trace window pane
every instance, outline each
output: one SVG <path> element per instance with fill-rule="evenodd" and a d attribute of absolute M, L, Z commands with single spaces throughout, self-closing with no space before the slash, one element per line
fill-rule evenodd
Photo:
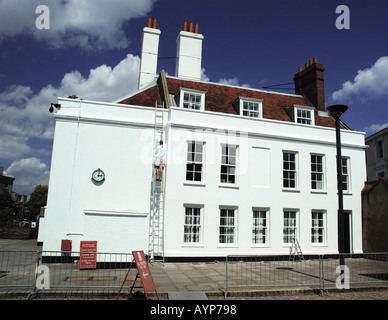
<path fill-rule="evenodd" d="M 219 242 L 222 243 L 234 243 L 234 234 L 235 230 L 234 223 L 234 210 L 232 209 L 221 209 L 220 212 L 220 217 L 219 238 Z"/>
<path fill-rule="evenodd" d="M 306 124 L 311 124 L 312 122 L 312 111 L 309 110 L 297 109 L 297 117 L 296 121 L 297 123 Z"/>
<path fill-rule="evenodd" d="M 288 188 L 295 188 L 296 186 L 296 157 L 295 153 L 285 152 L 283 152 L 283 187 Z"/>
<path fill-rule="evenodd" d="M 296 212 L 294 211 L 284 211 L 283 216 L 284 214 L 283 221 L 283 242 L 287 244 L 289 243 L 293 243 L 296 237 Z"/>
<path fill-rule="evenodd" d="M 253 218 L 252 239 L 252 243 L 259 244 L 265 244 L 266 242 L 266 231 L 267 233 L 266 224 L 266 216 L 267 212 L 265 211 L 258 211 L 254 210 L 253 213 Z"/>
<path fill-rule="evenodd" d="M 200 231 L 201 227 L 200 222 L 201 222 L 200 215 L 200 208 L 186 208 L 185 213 L 184 237 L 184 242 L 188 242 L 195 243 L 200 241 Z"/>
<path fill-rule="evenodd" d="M 187 157 L 187 161 L 194 161 L 194 153 L 190 152 L 188 152 Z"/>
<path fill-rule="evenodd" d="M 187 153 L 186 176 L 186 180 L 191 181 L 201 181 L 202 176 L 203 144 L 204 143 L 196 142 L 188 142 Z"/>
<path fill-rule="evenodd" d="M 323 183 L 324 179 L 323 166 L 323 156 L 317 155 L 311 155 L 311 185 L 312 189 L 319 190 L 323 190 L 324 186 Z"/>
<path fill-rule="evenodd" d="M 348 192 L 349 190 L 349 172 L 348 167 L 349 159 L 347 158 L 342 158 L 341 165 L 342 172 L 342 176 L 343 180 L 342 181 L 342 185 L 343 191 Z"/>
<path fill-rule="evenodd" d="M 199 109 L 201 108 L 201 96 L 200 94 L 188 93 L 184 93 L 183 100 L 183 108 L 200 110 Z"/>
<path fill-rule="evenodd" d="M 312 218 L 311 237 L 311 242 L 314 243 L 323 243 L 324 241 L 324 212 L 312 212 Z"/>
<path fill-rule="evenodd" d="M 223 145 L 221 147 L 221 153 L 222 151 L 221 157 L 220 178 L 220 182 L 225 183 L 235 183 L 236 181 L 235 177 L 236 173 L 236 151 L 237 147 L 235 146 Z"/>

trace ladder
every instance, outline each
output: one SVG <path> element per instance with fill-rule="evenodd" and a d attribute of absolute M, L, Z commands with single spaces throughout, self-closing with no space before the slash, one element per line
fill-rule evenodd
<path fill-rule="evenodd" d="M 166 172 L 164 167 L 162 181 L 156 181 L 156 174 L 153 161 L 152 162 L 152 170 L 151 193 L 150 215 L 149 224 L 149 239 L 148 258 L 151 263 L 155 261 L 161 260 L 164 265 L 164 218 L 165 188 Z M 154 151 L 159 144 L 159 140 L 163 140 L 164 130 L 164 104 L 161 105 L 155 104 L 154 140 Z"/>
<path fill-rule="evenodd" d="M 290 248 L 290 260 L 294 261 L 296 256 L 301 260 L 304 260 L 304 257 L 299 243 L 297 239 L 295 237 L 294 240 Z"/>

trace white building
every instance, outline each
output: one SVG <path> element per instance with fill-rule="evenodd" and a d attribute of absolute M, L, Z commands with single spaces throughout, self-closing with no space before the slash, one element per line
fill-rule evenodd
<path fill-rule="evenodd" d="M 298 70 L 294 77 L 296 94 L 286 94 L 200 81 L 203 36 L 198 33 L 198 25 L 185 24 L 177 39 L 177 58 L 176 77 L 166 76 L 164 70 L 157 75 L 157 62 L 160 31 L 151 19 L 143 32 L 143 49 L 138 92 L 117 103 L 109 103 L 59 97 L 60 108 L 53 114 L 56 122 L 48 200 L 45 216 L 41 218 L 38 241 L 43 243 L 43 250 L 61 250 L 61 240 L 71 239 L 73 251 L 78 251 L 81 240 L 98 240 L 98 252 L 120 252 L 129 253 L 133 250 L 143 250 L 147 253 L 169 257 L 223 257 L 229 254 L 288 254 L 290 245 L 297 239 L 304 254 L 338 253 L 337 226 L 337 191 L 335 123 L 326 112 L 324 99 L 323 66 L 314 59 Z M 344 184 L 344 201 L 347 250 L 357 253 L 362 252 L 361 207 L 361 191 L 366 180 L 364 134 L 351 130 L 343 123 L 342 145 Z M 163 139 L 167 147 L 167 161 L 162 184 L 154 181 L 152 160 L 155 141 L 159 139 L 155 134 L 155 124 L 157 113 L 163 113 Z M 105 173 L 104 181 L 98 182 L 92 179 L 93 172 L 99 168 Z M 164 210 L 155 211 L 155 195 Z M 152 231 L 155 227 L 161 229 L 158 235 Z M 164 105 L 164 109 L 157 109 L 154 105 Z M 157 187 L 165 188 L 161 195 Z"/>

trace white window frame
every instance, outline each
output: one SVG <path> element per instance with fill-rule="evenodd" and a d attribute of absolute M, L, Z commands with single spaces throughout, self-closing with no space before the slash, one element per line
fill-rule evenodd
<path fill-rule="evenodd" d="M 201 246 L 203 243 L 203 205 L 184 204 L 183 239 L 183 246 Z M 194 211 L 199 214 L 199 224 L 197 220 L 193 221 L 188 220 L 188 212 L 193 218 Z M 189 233 L 185 231 L 191 228 L 199 228 L 194 232 L 190 231 Z M 192 241 L 194 236 L 198 236 L 198 241 Z M 190 212 L 187 211 L 192 211 Z"/>
<path fill-rule="evenodd" d="M 219 236 L 218 240 L 219 246 L 237 246 L 237 224 L 238 212 L 237 207 L 223 206 L 219 206 L 219 229 L 218 236 Z M 222 213 L 226 213 L 226 216 L 223 217 Z M 229 233 L 226 229 L 232 230 Z M 221 241 L 223 236 L 225 241 Z"/>
<path fill-rule="evenodd" d="M 221 156 L 220 163 L 220 173 L 219 177 L 220 185 L 228 186 L 237 186 L 238 182 L 238 170 L 239 146 L 234 144 L 228 144 L 222 143 L 221 145 L 220 152 Z M 230 153 L 224 155 L 223 153 L 223 149 L 227 147 L 229 151 L 229 147 L 231 147 L 235 149 L 235 154 L 234 156 L 229 154 Z M 229 172 L 229 170 L 233 168 L 234 168 L 234 174 Z M 234 182 L 231 182 L 233 181 L 228 178 L 232 176 L 234 176 Z M 234 157 L 235 164 L 231 163 L 230 162 L 230 161 Z M 226 174 L 226 179 L 227 180 L 223 181 L 222 177 L 225 176 Z M 228 170 L 225 174 L 223 166 L 224 167 Z"/>
<path fill-rule="evenodd" d="M 249 98 L 243 97 L 239 97 L 238 100 L 238 111 L 239 115 L 244 117 L 258 119 L 262 118 L 263 113 L 262 109 L 264 108 L 262 106 L 263 100 L 259 99 Z M 250 109 L 255 107 L 256 106 L 257 106 L 257 110 L 256 109 Z"/>
<path fill-rule="evenodd" d="M 321 154 L 311 153 L 310 155 L 311 175 L 311 190 L 317 192 L 322 192 L 326 190 L 326 174 L 325 159 L 325 155 Z M 321 157 L 321 166 L 322 168 L 320 172 L 318 169 L 319 163 L 313 163 L 313 157 Z M 320 188 L 317 187 L 319 180 L 315 179 L 313 179 L 314 175 L 318 175 L 321 174 L 321 179 L 322 187 Z M 315 180 L 316 184 L 315 189 L 313 185 L 313 184 Z"/>
<path fill-rule="evenodd" d="M 315 114 L 314 109 L 313 107 L 303 106 L 294 105 L 294 122 L 299 124 L 308 125 L 315 125 Z M 301 116 L 298 115 L 298 111 L 302 113 L 305 112 L 309 114 L 311 116 L 307 117 Z M 311 123 L 305 123 L 309 121 Z"/>
<path fill-rule="evenodd" d="M 201 91 L 190 89 L 184 88 L 180 88 L 176 96 L 178 97 L 178 101 L 177 105 L 181 108 L 187 109 L 190 110 L 205 110 L 205 97 L 206 93 L 205 91 Z M 192 107 L 186 108 L 184 106 L 184 100 L 185 94 L 188 95 L 195 96 L 199 96 L 201 101 L 197 104 L 194 105 L 198 105 L 198 108 L 190 108 Z"/>
<path fill-rule="evenodd" d="M 298 157 L 298 152 L 293 151 L 283 150 L 282 153 L 282 185 L 284 190 L 298 190 L 298 182 L 299 184 L 298 174 L 299 170 L 298 169 L 299 164 Z M 293 170 L 290 165 L 290 168 L 286 168 L 286 160 L 284 159 L 285 155 L 286 154 L 293 154 L 295 158 L 294 163 L 295 163 L 295 167 Z M 292 181 L 289 177 L 285 178 L 285 173 L 291 173 L 293 172 L 294 174 L 294 186 L 285 186 L 285 179 L 287 179 L 287 181 Z M 292 162 L 287 160 L 287 162 L 291 163 Z"/>
<path fill-rule="evenodd" d="M 326 227 L 326 221 L 327 217 L 326 210 L 312 210 L 311 213 L 311 244 L 315 246 L 324 245 L 326 244 L 326 237 L 327 239 L 326 232 L 327 234 Z M 319 241 L 319 237 L 323 237 L 321 241 Z M 320 217 L 316 215 L 321 215 L 321 217 Z"/>
<path fill-rule="evenodd" d="M 189 140 L 188 142 L 187 140 L 186 158 L 185 179 L 186 183 L 200 184 L 204 182 L 204 173 L 205 175 L 204 168 L 205 146 L 205 142 L 201 141 L 199 141 Z M 191 144 L 198 145 L 202 145 L 202 152 L 197 152 L 197 147 L 195 147 L 194 152 L 190 152 L 189 148 Z M 189 171 L 193 173 L 193 180 L 188 180 L 188 171 L 189 173 L 188 167 L 189 165 L 193 165 L 193 171 Z M 200 171 L 196 170 L 195 166 L 200 166 L 201 180 L 195 180 L 195 173 Z M 188 155 L 192 153 L 194 157 L 194 159 L 190 159 Z"/>
<path fill-rule="evenodd" d="M 261 246 L 268 246 L 269 244 L 269 209 L 267 208 L 252 208 L 252 246 L 258 247 Z M 255 213 L 259 213 L 260 215 L 264 214 L 264 217 L 255 217 Z M 262 237 L 264 237 L 264 242 L 256 242 Z M 264 224 L 263 222 L 264 219 Z"/>
<path fill-rule="evenodd" d="M 291 246 L 293 243 L 292 238 L 299 239 L 298 235 L 299 229 L 298 224 L 299 226 L 299 210 L 297 209 L 283 209 L 283 241 L 283 245 L 286 246 Z M 288 214 L 292 213 L 295 214 L 295 217 L 285 217 L 286 213 Z M 292 232 L 286 232 L 286 230 L 290 230 Z M 291 242 L 287 241 L 285 240 L 291 240 Z M 290 226 L 290 221 L 292 222 Z"/>
<path fill-rule="evenodd" d="M 343 179 L 344 182 L 345 180 L 347 184 L 347 188 L 345 189 L 342 184 L 343 192 L 344 193 L 351 193 L 351 180 L 350 161 L 350 157 L 344 156 L 342 156 L 341 163 L 341 171 Z M 344 170 L 343 161 L 346 160 L 346 165 L 347 171 L 345 174 L 343 168 Z"/>

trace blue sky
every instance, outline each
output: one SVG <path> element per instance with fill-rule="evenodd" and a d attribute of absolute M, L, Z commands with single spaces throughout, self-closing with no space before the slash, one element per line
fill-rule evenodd
<path fill-rule="evenodd" d="M 388 2 L 383 0 L 337 0 L 205 0 L 71 0 L 65 1 L 49 0 L 0 0 L 0 164 L 8 174 L 15 176 L 14 191 L 28 195 L 36 184 L 48 184 L 54 129 L 54 120 L 48 109 L 58 96 L 76 95 L 85 99 L 114 102 L 136 90 L 140 58 L 142 30 L 148 17 L 157 18 L 161 34 L 158 57 L 174 57 L 176 53 L 176 40 L 184 21 L 199 23 L 199 33 L 204 35 L 202 59 L 203 76 L 206 80 L 260 88 L 267 86 L 291 82 L 299 66 L 315 56 L 325 67 L 325 84 L 326 104 L 347 104 L 350 108 L 342 117 L 348 125 L 369 135 L 388 126 Z M 344 12 L 336 13 L 336 7 L 346 5 L 349 9 L 350 29 L 338 29 L 335 22 Z M 38 29 L 35 24 L 41 13 L 35 10 L 40 5 L 46 5 L 49 10 L 49 29 Z M 175 74 L 175 61 L 171 59 L 159 60 L 158 71 L 164 68 L 169 75 Z"/>

